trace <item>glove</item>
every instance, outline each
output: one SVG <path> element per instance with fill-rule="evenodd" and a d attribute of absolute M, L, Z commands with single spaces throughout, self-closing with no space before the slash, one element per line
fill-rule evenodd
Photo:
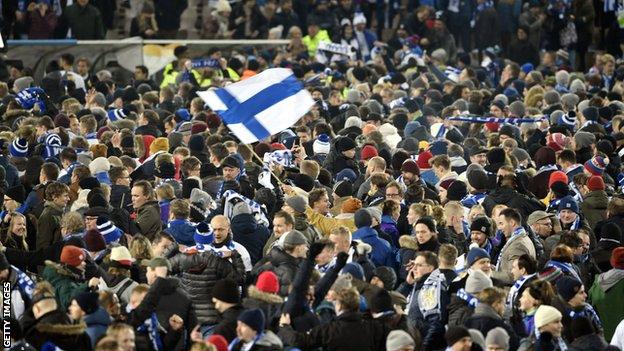
<path fill-rule="evenodd" d="M 310 247 L 308 255 L 308 259 L 312 261 L 315 261 L 316 257 L 320 254 L 325 247 L 325 244 L 323 243 L 318 242 L 314 242 Z"/>
<path fill-rule="evenodd" d="M 336 266 L 341 268 L 345 266 L 349 257 L 349 255 L 348 254 L 344 252 L 341 252 L 337 254 L 336 261 Z"/>

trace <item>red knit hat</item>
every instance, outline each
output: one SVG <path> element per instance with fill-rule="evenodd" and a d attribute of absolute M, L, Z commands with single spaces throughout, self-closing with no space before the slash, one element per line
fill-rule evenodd
<path fill-rule="evenodd" d="M 416 162 L 411 159 L 406 159 L 403 163 L 401 167 L 401 171 L 403 172 L 407 172 L 411 173 L 415 175 L 420 175 L 420 170 Z"/>
<path fill-rule="evenodd" d="M 271 147 L 273 151 L 278 150 L 286 150 L 286 147 L 281 143 L 276 142 L 271 144 Z"/>
<path fill-rule="evenodd" d="M 361 159 L 364 160 L 368 160 L 372 158 L 373 157 L 378 156 L 378 152 L 376 148 L 372 145 L 366 145 L 362 148 L 361 153 Z"/>
<path fill-rule="evenodd" d="M 602 178 L 602 177 L 593 175 L 595 176 L 591 176 L 587 182 L 587 186 L 589 190 L 590 191 L 605 190 L 605 184 Z"/>
<path fill-rule="evenodd" d="M 274 272 L 268 271 L 263 271 L 258 277 L 256 283 L 256 288 L 263 292 L 275 294 L 279 291 L 280 288 L 278 278 Z"/>
<path fill-rule="evenodd" d="M 207 125 L 204 123 L 198 122 L 200 123 L 196 123 L 192 124 L 191 130 L 191 134 L 196 134 L 204 132 L 207 128 Z"/>
<path fill-rule="evenodd" d="M 550 174 L 549 180 L 548 187 L 551 188 L 553 183 L 558 182 L 563 182 L 568 185 L 568 178 L 567 176 L 564 172 L 560 171 L 555 171 Z"/>
<path fill-rule="evenodd" d="M 430 169 L 431 167 L 429 163 L 429 161 L 433 156 L 431 152 L 427 150 L 428 151 L 421 152 L 418 157 L 417 162 L 419 169 Z"/>
<path fill-rule="evenodd" d="M 207 126 L 212 129 L 215 129 L 219 127 L 221 123 L 221 119 L 220 118 L 217 114 L 211 113 L 210 115 L 209 113 L 206 119 Z"/>
<path fill-rule="evenodd" d="M 71 245 L 67 245 L 63 247 L 60 258 L 60 262 L 66 264 L 70 266 L 76 267 L 80 265 L 84 261 L 86 256 L 84 250 L 78 247 Z"/>
<path fill-rule="evenodd" d="M 228 343 L 226 339 L 221 335 L 215 334 L 209 336 L 206 340 L 206 342 L 215 346 L 217 350 L 218 351 L 227 351 L 228 349 Z"/>
<path fill-rule="evenodd" d="M 616 269 L 624 269 L 624 247 L 618 247 L 613 250 L 611 256 L 610 262 L 612 267 Z"/>
<path fill-rule="evenodd" d="M 497 132 L 499 128 L 499 124 L 496 122 L 487 122 L 486 124 L 485 122 L 485 127 L 491 132 Z"/>
<path fill-rule="evenodd" d="M 552 148 L 555 152 L 562 151 L 565 147 L 567 139 L 565 135 L 561 133 L 555 133 L 548 135 L 548 136 L 546 140 L 547 144 L 548 147 Z"/>

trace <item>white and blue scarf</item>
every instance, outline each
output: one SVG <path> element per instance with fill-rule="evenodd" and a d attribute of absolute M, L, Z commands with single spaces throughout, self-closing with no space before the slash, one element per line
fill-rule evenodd
<path fill-rule="evenodd" d="M 12 269 L 15 271 L 17 278 L 17 284 L 19 288 L 22 292 L 28 296 L 28 298 L 32 299 L 34 290 L 35 288 L 35 284 L 30 277 L 15 266 L 11 265 Z"/>
<path fill-rule="evenodd" d="M 159 329 L 162 328 L 159 323 L 155 312 L 153 312 L 149 319 L 145 320 L 143 324 L 137 328 L 137 331 L 143 333 L 147 333 L 147 334 L 154 349 L 158 351 L 163 351 L 164 347 L 160 336 Z"/>
<path fill-rule="evenodd" d="M 474 309 L 478 304 L 479 302 L 477 297 L 469 293 L 463 288 L 458 290 L 456 294 L 458 298 L 459 298 L 467 302 L 468 306 Z"/>

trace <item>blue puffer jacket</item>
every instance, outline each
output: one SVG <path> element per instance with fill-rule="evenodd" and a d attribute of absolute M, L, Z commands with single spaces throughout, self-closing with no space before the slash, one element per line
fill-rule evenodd
<path fill-rule="evenodd" d="M 101 336 L 105 334 L 107 329 L 111 322 L 109 314 L 102 308 L 100 306 L 96 311 L 90 314 L 84 316 L 84 321 L 87 326 L 86 334 L 88 334 L 92 344 L 92 346 L 95 350 L 95 343 L 99 340 Z"/>
<path fill-rule="evenodd" d="M 370 258 L 376 266 L 385 266 L 394 267 L 394 263 L 393 252 L 390 245 L 386 240 L 379 238 L 377 233 L 372 227 L 363 227 L 356 230 L 352 235 L 353 240 L 360 240 L 372 246 L 373 249 Z"/>
<path fill-rule="evenodd" d="M 231 221 L 231 229 L 234 241 L 237 242 L 245 247 L 249 253 L 252 265 L 254 265 L 262 258 L 263 254 L 262 250 L 270 235 L 269 230 L 264 226 L 258 224 L 253 215 L 244 213 L 233 217 Z"/>

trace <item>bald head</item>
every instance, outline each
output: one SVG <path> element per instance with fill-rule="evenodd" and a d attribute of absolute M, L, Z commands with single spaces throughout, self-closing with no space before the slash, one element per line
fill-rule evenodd
<path fill-rule="evenodd" d="M 228 218 L 222 215 L 218 215 L 213 217 L 210 224 L 214 232 L 215 242 L 217 243 L 221 243 L 227 239 L 230 231 L 230 224 Z"/>

